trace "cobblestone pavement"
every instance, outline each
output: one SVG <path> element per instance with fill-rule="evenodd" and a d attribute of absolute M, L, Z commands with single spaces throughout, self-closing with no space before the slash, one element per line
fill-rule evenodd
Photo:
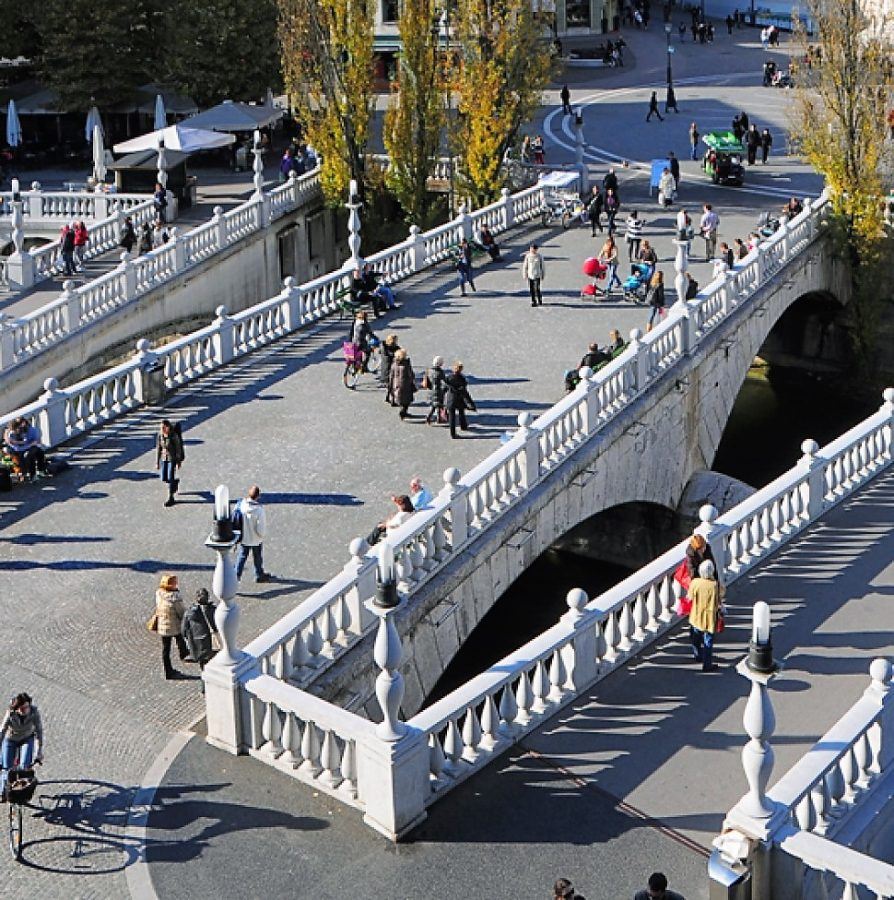
<path fill-rule="evenodd" d="M 581 260 L 595 250 L 587 228 L 546 231 L 538 226 L 517 231 L 505 240 L 506 263 L 483 267 L 476 276 L 477 293 L 461 299 L 452 273 L 446 266 L 400 287 L 403 308 L 375 325 L 380 335 L 395 332 L 420 370 L 436 354 L 464 359 L 480 410 L 466 439 L 451 442 L 444 428 L 426 428 L 418 415 L 402 424 L 369 378 L 353 393 L 340 386 L 341 346 L 347 323 L 329 321 L 201 380 L 173 397 L 164 414 L 184 422 L 187 454 L 180 505 L 164 510 L 151 447 L 159 414 L 140 411 L 101 429 L 74 447 L 73 468 L 56 479 L 0 497 L 0 568 L 4 573 L 0 615 L 7 625 L 0 634 L 0 676 L 8 691 L 30 689 L 44 712 L 49 740 L 48 760 L 33 816 L 29 817 L 24 867 L 0 863 L 5 896 L 121 897 L 127 894 L 122 870 L 139 852 L 124 832 L 128 804 L 149 766 L 172 736 L 190 727 L 203 711 L 196 680 L 163 681 L 157 639 L 143 628 L 160 572 L 180 572 L 186 598 L 211 579 L 212 555 L 201 545 L 209 527 L 211 490 L 225 481 L 236 496 L 255 480 L 261 485 L 272 532 L 265 548 L 266 566 L 278 577 L 268 585 L 243 584 L 241 641 L 249 640 L 336 572 L 347 560 L 347 543 L 370 529 L 388 509 L 388 497 L 418 472 L 436 489 L 448 464 L 467 470 L 483 458 L 522 411 L 538 413 L 561 396 L 562 370 L 577 363 L 590 339 L 604 342 L 610 328 L 644 327 L 647 310 L 617 301 L 594 306 L 579 300 Z M 779 199 L 697 185 L 686 202 L 712 197 L 722 215 L 721 239 L 750 231 L 759 207 L 777 207 Z M 648 197 L 644 180 L 633 170 L 621 172 L 624 202 L 640 203 L 670 281 L 672 211 L 658 211 Z M 543 243 L 547 262 L 546 307 L 531 310 L 519 269 L 520 254 L 531 238 Z M 698 261 L 692 271 L 703 285 L 709 280 L 707 265 Z M 241 770 L 246 761 L 226 762 L 220 779 Z M 612 76 L 635 82 L 636 72 Z M 201 816 L 201 802 L 186 813 Z"/>

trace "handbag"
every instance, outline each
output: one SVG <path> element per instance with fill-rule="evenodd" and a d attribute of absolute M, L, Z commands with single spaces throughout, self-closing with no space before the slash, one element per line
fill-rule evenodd
<path fill-rule="evenodd" d="M 449 415 L 447 410 L 444 406 L 438 408 L 438 419 L 439 423 L 443 424 L 447 423 L 449 419 Z"/>
<path fill-rule="evenodd" d="M 158 632 L 158 614 L 156 610 L 150 617 L 146 622 L 146 627 L 148 631 L 153 632 Z"/>
<path fill-rule="evenodd" d="M 688 590 L 691 582 L 691 577 L 687 561 L 683 560 L 674 571 L 673 576 L 674 581 L 678 583 L 683 588 L 684 592 Z"/>
<path fill-rule="evenodd" d="M 715 635 L 723 632 L 725 628 L 726 607 L 722 604 L 721 604 L 718 610 L 715 631 Z"/>
<path fill-rule="evenodd" d="M 682 616 L 687 616 L 690 614 L 692 606 L 692 601 L 683 593 L 677 600 L 674 608 L 675 614 Z"/>

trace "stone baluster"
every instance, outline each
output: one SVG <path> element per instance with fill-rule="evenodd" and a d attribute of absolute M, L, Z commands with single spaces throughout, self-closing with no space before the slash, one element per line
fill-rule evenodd
<path fill-rule="evenodd" d="M 262 727 L 262 735 L 265 740 L 262 750 L 268 754 L 274 759 L 278 758 L 284 751 L 280 741 L 282 734 L 282 724 L 278 710 L 272 702 L 267 702 Z"/>
<path fill-rule="evenodd" d="M 425 242 L 420 227 L 414 224 L 410 228 L 410 232 L 406 242 L 409 249 L 410 265 L 411 272 L 415 273 L 421 271 L 426 265 L 426 261 Z"/>
<path fill-rule="evenodd" d="M 367 604 L 374 597 L 376 588 L 376 557 L 368 555 L 369 545 L 363 538 L 356 538 L 349 543 L 350 560 L 344 567 L 345 571 L 351 573 L 355 579 L 355 586 L 346 593 L 344 601 L 348 619 L 346 631 L 357 636 L 361 635 L 373 619 Z"/>
<path fill-rule="evenodd" d="M 122 251 L 119 257 L 120 261 L 118 269 L 123 275 L 124 287 L 124 298 L 126 302 L 135 299 L 137 295 L 137 274 L 132 255 L 126 251 Z"/>
<path fill-rule="evenodd" d="M 649 356 L 648 348 L 642 341 L 642 330 L 635 328 L 630 331 L 630 342 L 629 347 L 634 359 L 634 384 L 631 386 L 635 392 L 642 392 L 646 387 L 648 383 Z"/>
<path fill-rule="evenodd" d="M 825 506 L 825 462 L 816 455 L 819 449 L 817 442 L 811 439 L 805 439 L 800 446 L 804 455 L 799 461 L 799 465 L 807 474 L 806 484 L 807 492 L 807 509 L 809 520 L 814 522 L 822 513 Z"/>
<path fill-rule="evenodd" d="M 500 718 L 493 695 L 488 693 L 484 701 L 480 723 L 482 732 L 479 744 L 481 748 L 489 751 L 493 750 L 500 742 L 499 726 Z"/>
<path fill-rule="evenodd" d="M 343 779 L 340 770 L 341 757 L 336 738 L 332 731 L 327 729 L 324 735 L 321 750 L 321 760 L 322 772 L 320 780 L 331 789 L 336 789 L 341 783 Z"/>
<path fill-rule="evenodd" d="M 303 325 L 304 319 L 304 293 L 293 276 L 287 276 L 283 282 L 286 301 L 284 308 L 284 322 L 287 332 L 292 332 L 299 329 Z"/>
<path fill-rule="evenodd" d="M 511 738 L 516 731 L 516 722 L 518 715 L 518 707 L 511 684 L 507 684 L 503 689 L 499 705 L 499 710 L 500 720 L 499 731 L 504 737 Z"/>
<path fill-rule="evenodd" d="M 42 404 L 38 418 L 38 422 L 41 435 L 41 443 L 47 447 L 56 447 L 67 439 L 66 413 L 67 397 L 66 391 L 60 390 L 58 380 L 52 377 L 45 380 L 44 385 L 44 392 L 40 398 Z"/>
<path fill-rule="evenodd" d="M 282 733 L 282 746 L 284 750 L 284 761 L 288 763 L 293 769 L 297 769 L 300 765 L 302 761 L 300 750 L 301 744 L 301 733 L 298 721 L 293 713 L 286 713 L 285 721 Z"/>
<path fill-rule="evenodd" d="M 514 210 L 510 189 L 505 187 L 501 189 L 502 216 L 505 228 L 507 231 L 514 227 L 515 223 Z"/>
<path fill-rule="evenodd" d="M 598 627 L 592 614 L 587 614 L 584 609 L 589 601 L 586 592 L 580 589 L 571 589 L 566 596 L 568 611 L 564 613 L 560 620 L 574 630 L 572 641 L 563 649 L 563 659 L 568 675 L 567 680 L 576 694 L 582 691 L 594 681 L 598 673 Z"/>
<path fill-rule="evenodd" d="M 522 468 L 522 475 L 521 486 L 524 491 L 528 491 L 538 482 L 540 474 L 540 447 L 539 443 L 540 431 L 532 428 L 533 416 L 527 412 L 522 412 L 517 418 L 519 429 L 518 433 L 522 436 L 524 444 L 524 458 Z"/>
<path fill-rule="evenodd" d="M 216 250 L 220 251 L 226 247 L 228 243 L 226 220 L 223 215 L 223 207 L 218 205 L 213 208 L 213 215 L 211 221 L 212 225 L 216 227 L 216 240 L 215 242 Z"/>
<path fill-rule="evenodd" d="M 12 367 L 15 361 L 15 319 L 7 314 L 0 313 L 0 371 L 5 371 Z"/>
<path fill-rule="evenodd" d="M 440 740 L 436 734 L 431 734 L 428 741 L 429 749 L 430 773 L 432 777 L 431 786 L 431 790 L 435 791 L 438 787 L 447 762 Z"/>
<path fill-rule="evenodd" d="M 74 280 L 66 279 L 63 283 L 63 288 L 60 298 L 65 324 L 65 329 L 68 334 L 72 334 L 80 328 L 81 322 L 81 310 L 80 297 L 75 289 L 76 286 Z"/>
<path fill-rule="evenodd" d="M 514 722 L 524 727 L 531 722 L 531 711 L 533 703 L 533 693 L 528 673 L 525 671 L 520 675 L 515 692 L 515 701 L 517 708 L 517 714 Z"/>
<path fill-rule="evenodd" d="M 301 742 L 301 753 L 303 761 L 300 767 L 301 771 L 312 778 L 316 778 L 322 770 L 320 763 L 321 748 L 318 731 L 314 722 L 306 720 Z"/>
<path fill-rule="evenodd" d="M 216 329 L 212 336 L 212 345 L 215 362 L 219 365 L 225 365 L 234 359 L 234 333 L 235 329 L 234 320 L 229 316 L 225 306 L 221 305 L 215 309 L 217 318 L 214 323 Z"/>
<path fill-rule="evenodd" d="M 473 764 L 479 757 L 479 746 L 482 736 L 482 729 L 474 706 L 467 709 L 463 722 L 462 733 L 462 737 L 464 746 L 463 753 L 463 758 Z"/>
<path fill-rule="evenodd" d="M 340 766 L 340 770 L 343 780 L 337 789 L 352 799 L 356 799 L 358 795 L 357 788 L 357 773 L 356 750 L 355 744 L 353 740 L 346 740 L 341 757 Z"/>
<path fill-rule="evenodd" d="M 439 494 L 439 498 L 449 502 L 450 530 L 450 553 L 454 552 L 465 543 L 468 537 L 469 528 L 468 513 L 468 489 L 459 483 L 461 475 L 457 468 L 448 468 L 443 473 L 444 487 Z"/>

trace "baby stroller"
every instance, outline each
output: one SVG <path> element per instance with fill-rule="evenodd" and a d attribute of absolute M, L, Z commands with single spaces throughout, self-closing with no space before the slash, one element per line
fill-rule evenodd
<path fill-rule="evenodd" d="M 604 279 L 608 268 L 598 258 L 592 257 L 585 260 L 582 267 L 583 273 L 591 279 L 590 283 L 583 286 L 581 290 L 581 299 L 594 299 L 605 295 L 605 289 L 597 286 L 597 281 Z"/>
<path fill-rule="evenodd" d="M 762 237 L 769 238 L 780 228 L 780 218 L 776 215 L 769 211 L 765 211 L 760 217 L 757 224 L 757 230 Z"/>
<path fill-rule="evenodd" d="M 633 263 L 631 267 L 631 274 L 626 278 L 622 284 L 622 288 L 625 299 L 631 300 L 634 302 L 645 302 L 649 281 L 652 275 L 652 266 L 645 263 Z"/>

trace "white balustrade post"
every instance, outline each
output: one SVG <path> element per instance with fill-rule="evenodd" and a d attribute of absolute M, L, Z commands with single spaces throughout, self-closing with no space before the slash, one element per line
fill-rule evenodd
<path fill-rule="evenodd" d="M 133 372 L 135 399 L 142 404 L 147 403 L 147 387 L 145 379 L 146 373 L 154 364 L 159 355 L 153 350 L 149 341 L 144 338 L 137 340 L 135 347 L 136 366 Z"/>
<path fill-rule="evenodd" d="M 294 276 L 287 276 L 283 282 L 286 301 L 284 311 L 285 327 L 289 333 L 300 328 L 303 323 L 303 290 L 297 285 Z"/>
<path fill-rule="evenodd" d="M 871 680 L 863 695 L 863 700 L 870 702 L 882 709 L 891 706 L 894 693 L 892 682 L 892 665 L 886 658 L 877 658 L 872 661 L 869 670 Z M 878 739 L 874 751 L 876 755 L 874 762 L 877 769 L 883 772 L 888 771 L 894 757 L 894 735 L 892 731 L 891 711 L 889 708 L 879 722 Z"/>
<path fill-rule="evenodd" d="M 743 725 L 750 739 L 742 750 L 742 764 L 749 787 L 749 792 L 736 807 L 746 815 L 759 820 L 770 818 L 776 810 L 767 796 L 766 792 L 774 762 L 774 751 L 769 742 L 776 728 L 774 708 L 767 687 L 778 671 L 778 666 L 773 662 L 769 630 L 769 611 L 765 604 L 758 602 L 755 606 L 754 624 L 748 657 L 737 665 L 737 671 L 751 682 L 751 689 L 743 717 Z M 760 606 L 766 610 L 766 634 L 760 634 Z M 756 668 L 757 661 L 765 663 Z"/>
<path fill-rule="evenodd" d="M 134 299 L 137 295 L 137 274 L 132 255 L 126 251 L 122 251 L 120 255 L 120 261 L 119 270 L 123 273 L 124 279 L 124 299 L 128 301 Z"/>
<path fill-rule="evenodd" d="M 41 435 L 41 443 L 46 447 L 54 447 L 61 444 L 67 439 L 66 418 L 66 408 L 67 396 L 65 392 L 59 389 L 59 381 L 52 377 L 45 380 L 44 385 L 44 392 L 40 398 L 42 405 L 38 418 Z"/>
<path fill-rule="evenodd" d="M 571 659 L 566 658 L 565 662 L 569 675 L 569 679 L 574 686 L 575 692 L 583 691 L 594 681 L 598 674 L 597 630 L 593 622 L 595 618 L 592 614 L 585 611 L 585 607 L 589 600 L 587 593 L 580 589 L 573 589 L 567 593 L 566 601 L 569 609 L 559 620 L 576 630 L 572 641 L 573 655 Z"/>
<path fill-rule="evenodd" d="M 721 317 L 726 318 L 737 301 L 735 282 L 736 282 L 736 273 L 732 270 L 726 269 L 723 274 L 723 282 L 720 289 L 721 293 Z"/>
<path fill-rule="evenodd" d="M 448 501 L 450 505 L 450 526 L 451 538 L 450 545 L 451 553 L 464 544 L 468 537 L 468 505 L 467 489 L 459 484 L 460 472 L 457 468 L 448 468 L 443 472 L 444 487 L 439 494 L 439 498 Z"/>
<path fill-rule="evenodd" d="M 24 241 L 25 237 L 22 205 L 22 201 L 14 199 L 12 203 L 12 214 L 11 219 L 13 251 L 7 261 L 7 278 L 10 286 L 20 290 L 30 288 L 35 283 L 36 269 L 34 260 L 30 253 L 24 249 Z"/>
<path fill-rule="evenodd" d="M 109 207 L 109 195 L 97 191 L 92 197 L 94 213 L 94 222 L 102 221 L 110 217 L 111 213 Z"/>
<path fill-rule="evenodd" d="M 501 203 L 503 207 L 502 214 L 505 227 L 507 231 L 514 227 L 515 223 L 514 216 L 514 209 L 510 190 L 506 187 L 501 189 Z"/>
<path fill-rule="evenodd" d="M 676 248 L 674 263 L 675 273 L 675 286 L 678 303 L 685 303 L 686 291 L 688 284 L 688 280 L 686 274 L 689 266 L 688 253 L 689 240 L 684 240 L 674 239 L 673 242 Z"/>
<path fill-rule="evenodd" d="M 383 713 L 383 721 L 377 726 L 375 739 L 361 740 L 358 745 L 358 791 L 364 800 L 364 822 L 396 841 L 425 818 L 425 802 L 429 794 L 429 751 L 426 734 L 400 721 L 399 711 L 404 691 L 403 678 L 399 670 L 402 656 L 401 641 L 394 623 L 395 607 L 384 607 L 372 601 L 368 608 L 380 619 L 374 649 L 374 660 L 381 671 L 376 680 L 376 695 Z"/>
<path fill-rule="evenodd" d="M 407 243 L 409 250 L 411 271 L 415 273 L 421 271 L 425 266 L 426 262 L 425 245 L 420 228 L 415 224 L 410 227 L 410 233 L 407 239 Z"/>
<path fill-rule="evenodd" d="M 175 273 L 182 273 L 187 267 L 186 242 L 178 227 L 174 226 L 169 229 L 170 240 L 173 246 L 174 264 L 174 269 Z"/>
<path fill-rule="evenodd" d="M 524 440 L 524 457 L 522 469 L 522 486 L 525 491 L 529 490 L 538 482 L 540 471 L 540 449 L 539 442 L 540 432 L 531 427 L 534 419 L 530 412 L 519 413 L 517 420 L 519 427 L 518 432 Z"/>
<path fill-rule="evenodd" d="M 590 367 L 583 366 L 578 373 L 580 379 L 576 391 L 584 393 L 584 430 L 587 435 L 593 434 L 599 424 L 599 417 L 601 410 L 599 394 L 595 374 Z"/>
<path fill-rule="evenodd" d="M 819 449 L 817 442 L 811 439 L 805 439 L 800 446 L 804 455 L 799 461 L 799 466 L 808 473 L 807 483 L 808 493 L 808 514 L 811 522 L 815 521 L 823 512 L 825 504 L 824 496 L 825 490 L 824 461 L 816 455 Z"/>
<path fill-rule="evenodd" d="M 465 203 L 461 203 L 458 208 L 457 215 L 455 221 L 461 232 L 462 237 L 471 242 L 473 236 L 472 229 L 472 219 L 467 215 Z"/>
<path fill-rule="evenodd" d="M 648 381 L 648 348 L 642 343 L 642 331 L 636 328 L 631 330 L 630 335 L 630 349 L 634 356 L 635 370 L 635 383 L 634 387 L 637 392 L 642 392 L 646 388 Z"/>
<path fill-rule="evenodd" d="M 883 392 L 883 398 L 882 411 L 886 412 L 889 420 L 888 424 L 884 428 L 884 438 L 885 446 L 884 451 L 885 455 L 889 460 L 894 454 L 894 388 L 888 387 Z"/>
<path fill-rule="evenodd" d="M 706 540 L 714 559 L 717 578 L 722 585 L 726 583 L 726 557 L 725 538 L 728 530 L 716 524 L 716 520 L 718 516 L 718 511 L 714 506 L 707 504 L 701 507 L 698 512 L 700 525 L 695 529 L 695 533 L 702 535 Z"/>
<path fill-rule="evenodd" d="M 225 485 L 219 485 L 215 491 L 215 507 L 212 532 L 204 543 L 217 554 L 211 587 L 213 592 L 220 600 L 214 616 L 221 643 L 221 649 L 203 671 L 207 720 L 207 740 L 214 746 L 234 754 L 243 752 L 250 742 L 245 739 L 249 720 L 248 699 L 241 687 L 241 681 L 256 670 L 257 661 L 237 648 L 237 636 L 240 611 L 235 599 L 238 589 L 238 580 L 232 552 L 238 540 L 230 519 L 229 493 Z"/>
<path fill-rule="evenodd" d="M 764 283 L 766 276 L 768 266 L 767 261 L 767 254 L 768 246 L 766 241 L 762 241 L 757 248 L 757 279 L 756 288 Z"/>
<path fill-rule="evenodd" d="M 214 324 L 216 329 L 212 337 L 212 343 L 215 362 L 219 365 L 225 365 L 234 359 L 234 320 L 229 316 L 225 306 L 221 305 L 215 309 L 216 317 Z"/>
<path fill-rule="evenodd" d="M 355 269 L 362 267 L 364 261 L 360 254 L 361 238 L 360 234 L 361 224 L 358 212 L 362 205 L 359 200 L 357 182 L 352 179 L 349 185 L 349 198 L 345 205 L 349 211 L 348 222 L 348 245 L 350 252 L 350 256 L 343 266 L 345 271 L 351 272 Z"/>
<path fill-rule="evenodd" d="M 363 538 L 356 538 L 348 544 L 352 559 L 345 565 L 344 570 L 356 579 L 355 587 L 346 595 L 346 603 L 349 619 L 347 630 L 357 636 L 362 635 L 373 619 L 368 603 L 374 598 L 376 587 L 376 556 L 368 555 L 369 545 Z"/>
<path fill-rule="evenodd" d="M 789 259 L 791 250 L 791 236 L 792 230 L 790 221 L 788 217 L 783 215 L 780 226 L 783 232 L 781 241 L 783 250 L 782 257 L 783 263 Z"/>
<path fill-rule="evenodd" d="M 226 221 L 223 215 L 223 208 L 218 205 L 213 208 L 212 224 L 216 226 L 217 233 L 216 240 L 216 249 L 221 250 L 225 248 L 228 242 L 227 237 L 227 230 Z"/>
<path fill-rule="evenodd" d="M 24 213 L 29 216 L 32 220 L 43 218 L 43 199 L 41 191 L 41 184 L 37 181 L 33 181 L 31 185 L 31 190 L 24 192 Z"/>
<path fill-rule="evenodd" d="M 75 289 L 76 287 L 74 280 L 66 279 L 63 283 L 63 288 L 60 298 L 63 307 L 67 334 L 71 334 L 78 330 L 80 326 L 80 315 L 81 309 L 80 298 Z"/>
<path fill-rule="evenodd" d="M 7 314 L 0 313 L 0 371 L 5 371 L 13 366 L 14 362 L 15 348 L 14 336 L 15 324 L 15 319 Z"/>

